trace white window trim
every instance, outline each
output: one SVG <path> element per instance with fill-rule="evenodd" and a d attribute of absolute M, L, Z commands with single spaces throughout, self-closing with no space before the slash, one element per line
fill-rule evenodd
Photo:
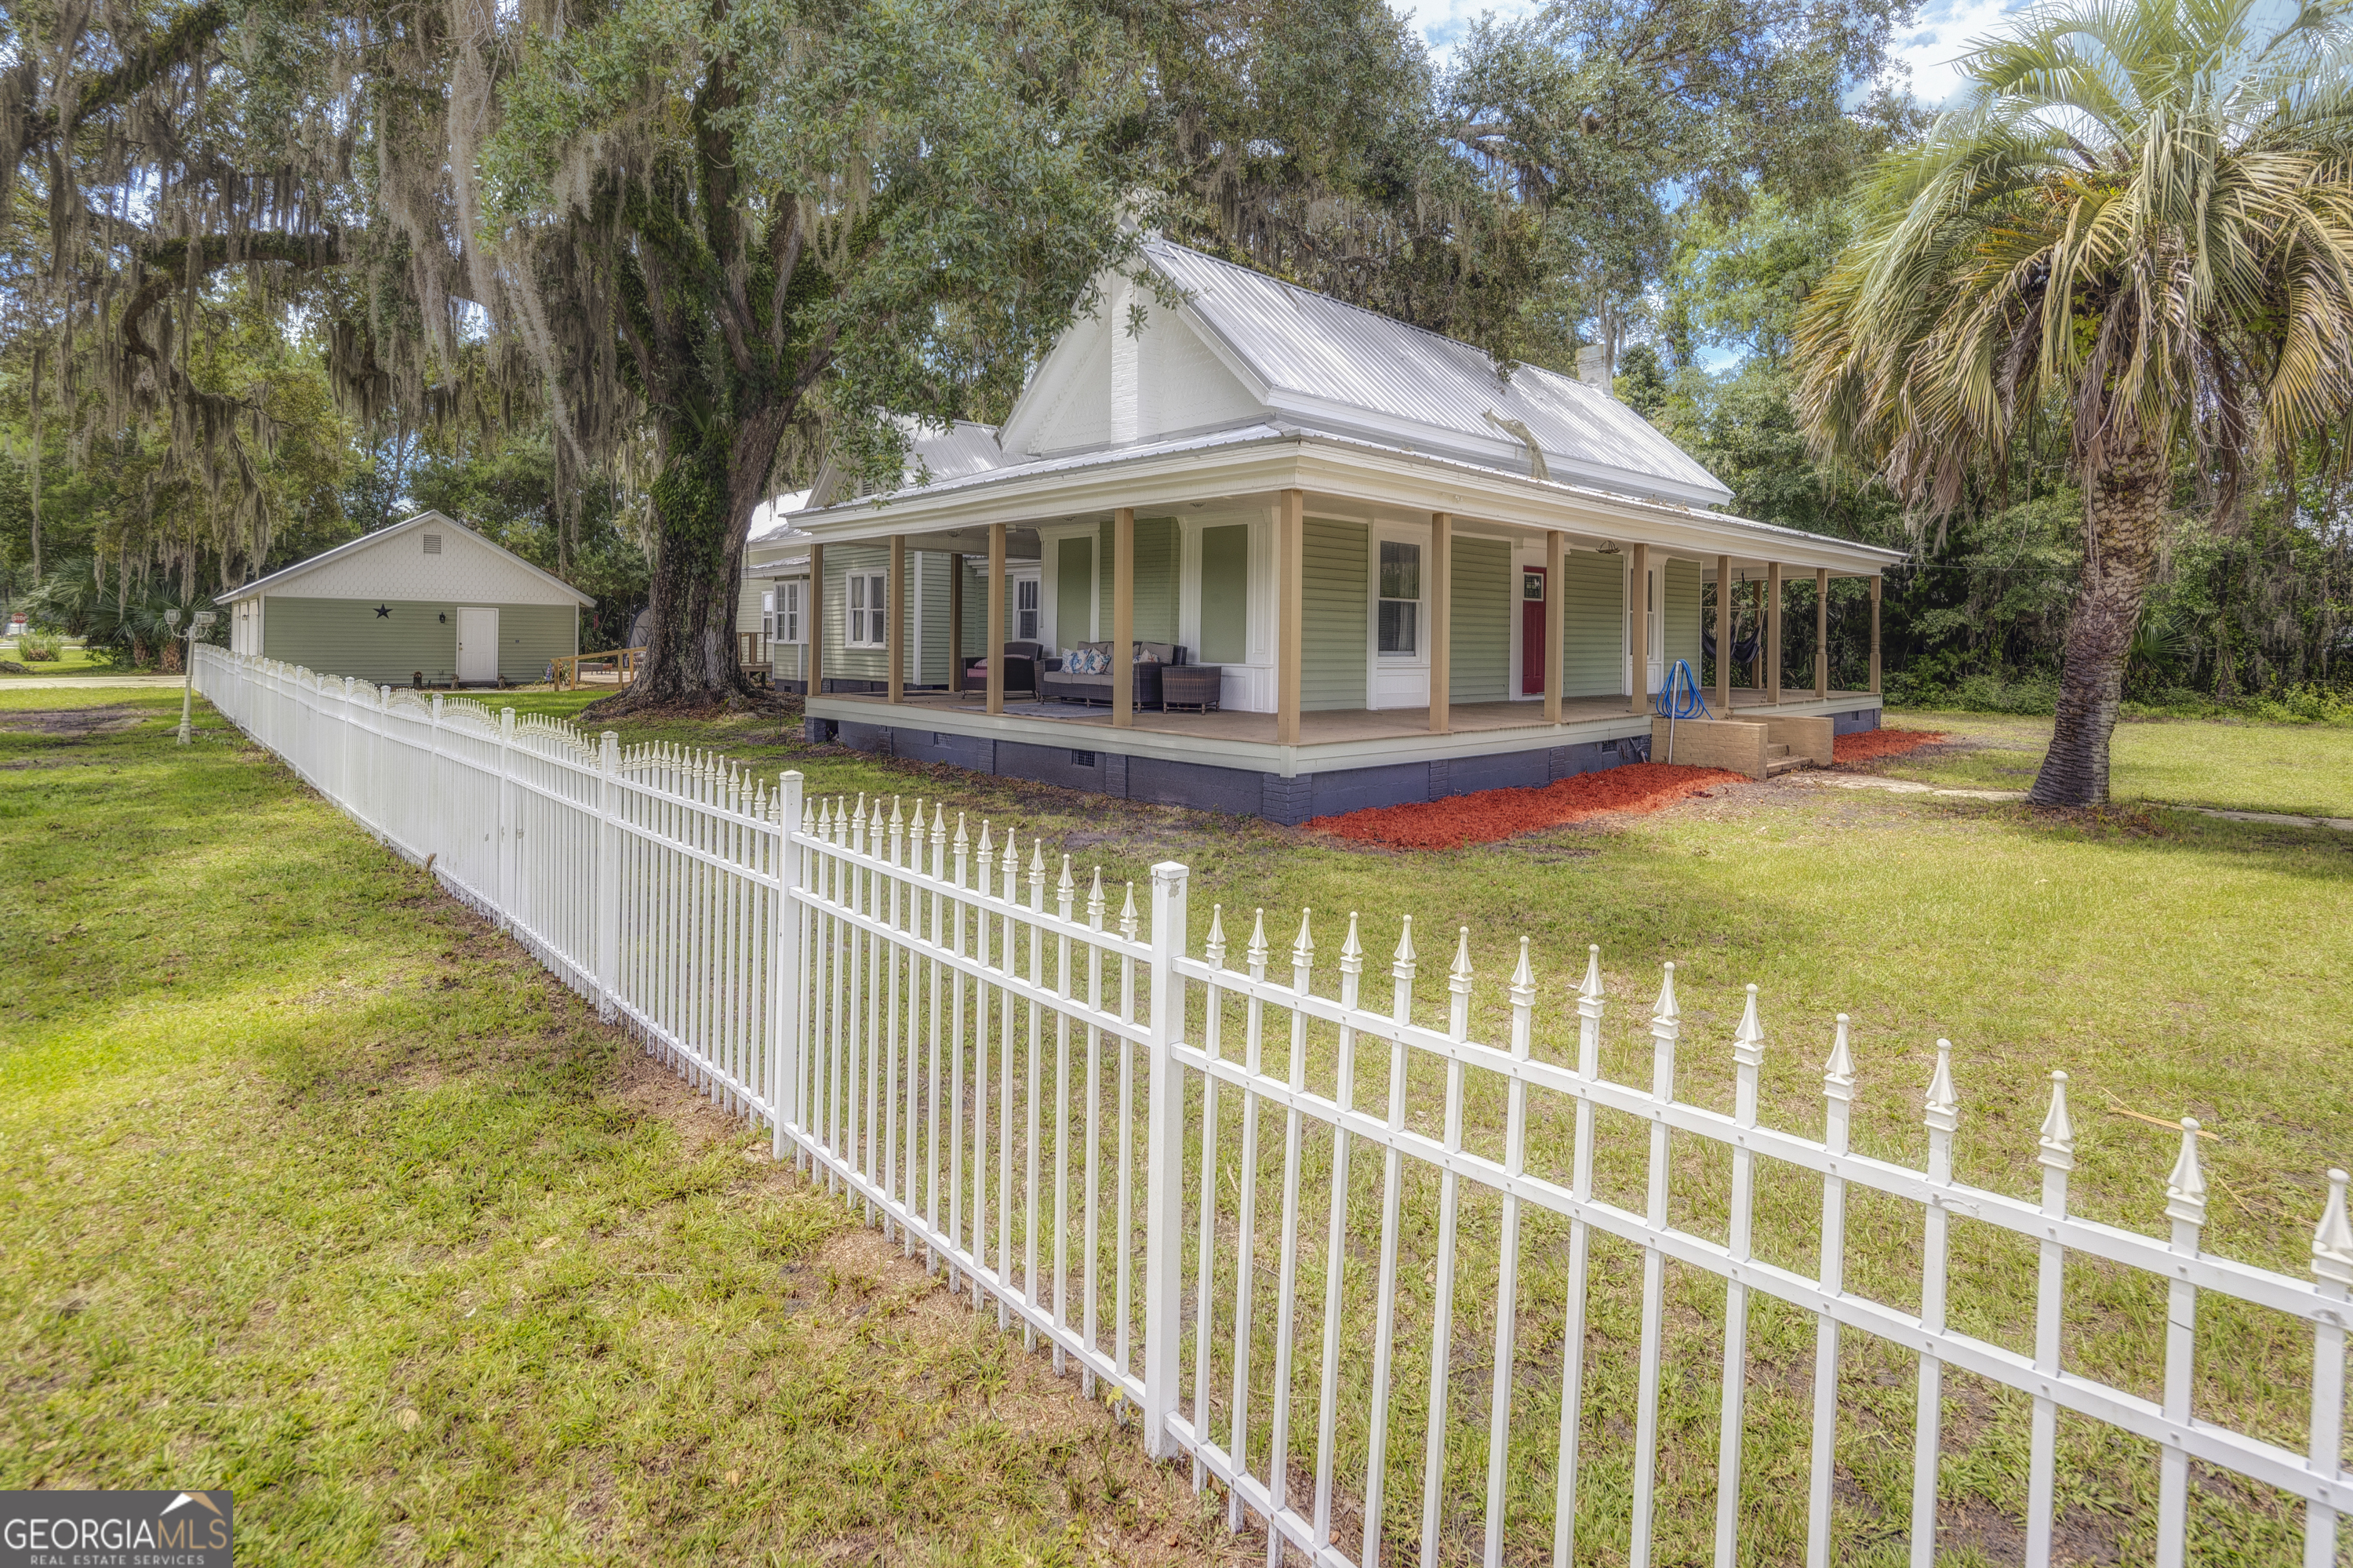
<path fill-rule="evenodd" d="M 845 575 L 844 648 L 876 652 L 887 648 L 887 572 L 860 569 Z M 859 602 L 870 599 L 876 602 L 870 604 Z"/>

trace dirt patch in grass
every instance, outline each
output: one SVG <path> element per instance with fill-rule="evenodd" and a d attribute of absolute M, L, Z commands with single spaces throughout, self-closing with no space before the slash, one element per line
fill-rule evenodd
<path fill-rule="evenodd" d="M 1834 761 L 1840 764 L 1851 764 L 1911 752 L 1928 746 L 1942 744 L 1949 738 L 1946 732 L 1900 729 L 1880 729 L 1839 736 L 1834 740 Z"/>
<path fill-rule="evenodd" d="M 1681 800 L 1705 793 L 1711 786 L 1740 782 L 1742 776 L 1721 769 L 1641 762 L 1578 775 L 1542 787 L 1496 789 L 1427 802 L 1371 809 L 1313 820 L 1307 826 L 1353 842 L 1406 850 L 1455 849 L 1605 814 L 1656 811 Z"/>
<path fill-rule="evenodd" d="M 115 705 L 15 711 L 0 715 L 0 731 L 33 735 L 63 739 L 80 739 L 128 731 L 154 715 L 125 704 Z"/>

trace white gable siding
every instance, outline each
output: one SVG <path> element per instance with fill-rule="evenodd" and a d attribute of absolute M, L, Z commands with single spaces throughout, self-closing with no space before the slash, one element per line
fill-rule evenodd
<path fill-rule="evenodd" d="M 1261 416 L 1263 408 L 1191 327 L 1173 313 L 1155 307 L 1141 364 L 1145 439 L 1172 436 L 1237 424 Z"/>
<path fill-rule="evenodd" d="M 576 605 L 577 599 L 566 589 L 534 572 L 528 566 L 459 527 L 427 524 L 388 534 L 379 544 L 360 543 L 359 547 L 267 591 L 308 599 L 357 599 L 458 603 Z M 428 535 L 441 540 L 438 555 L 426 555 L 424 541 Z"/>
<path fill-rule="evenodd" d="M 1059 367 L 1050 360 L 1039 375 L 1060 372 L 1060 385 L 1053 388 L 1035 430 L 1016 438 L 1026 443 L 1015 450 L 1033 450 L 1046 456 L 1104 446 L 1112 440 L 1111 379 L 1112 376 L 1110 331 L 1101 315 L 1077 323 L 1071 331 L 1078 341 L 1070 345 L 1075 352 Z"/>

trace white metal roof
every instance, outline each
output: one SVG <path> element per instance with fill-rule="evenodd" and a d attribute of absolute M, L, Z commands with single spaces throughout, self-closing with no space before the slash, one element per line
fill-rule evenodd
<path fill-rule="evenodd" d="M 1603 391 L 1535 366 L 1520 365 L 1505 379 L 1483 350 L 1165 240 L 1154 240 L 1143 252 L 1152 268 L 1187 293 L 1186 313 L 1231 352 L 1272 406 L 1295 420 L 1525 473 L 1516 444 L 1485 418 L 1487 413 L 1525 423 L 1559 479 L 1699 504 L 1723 504 L 1730 490 L 1638 414 Z"/>
<path fill-rule="evenodd" d="M 323 573 L 332 585 L 317 597 L 388 597 L 428 599 L 506 597 L 502 602 L 557 602 L 565 598 L 581 606 L 594 606 L 596 599 L 442 513 L 428 511 L 356 538 L 219 596 L 216 602 L 226 603 L 285 592 L 298 580 Z M 385 576 L 378 581 L 360 559 L 428 526 L 450 534 L 460 548 L 429 557 L 386 559 Z M 506 578 L 507 585 L 484 594 L 488 576 Z M 515 584 L 528 585 L 529 599 L 515 597 Z"/>

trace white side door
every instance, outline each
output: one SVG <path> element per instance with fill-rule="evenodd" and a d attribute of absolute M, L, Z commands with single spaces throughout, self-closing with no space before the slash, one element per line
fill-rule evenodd
<path fill-rule="evenodd" d="M 458 613 L 456 678 L 459 683 L 493 683 L 498 678 L 499 612 L 496 608 L 459 608 Z"/>

